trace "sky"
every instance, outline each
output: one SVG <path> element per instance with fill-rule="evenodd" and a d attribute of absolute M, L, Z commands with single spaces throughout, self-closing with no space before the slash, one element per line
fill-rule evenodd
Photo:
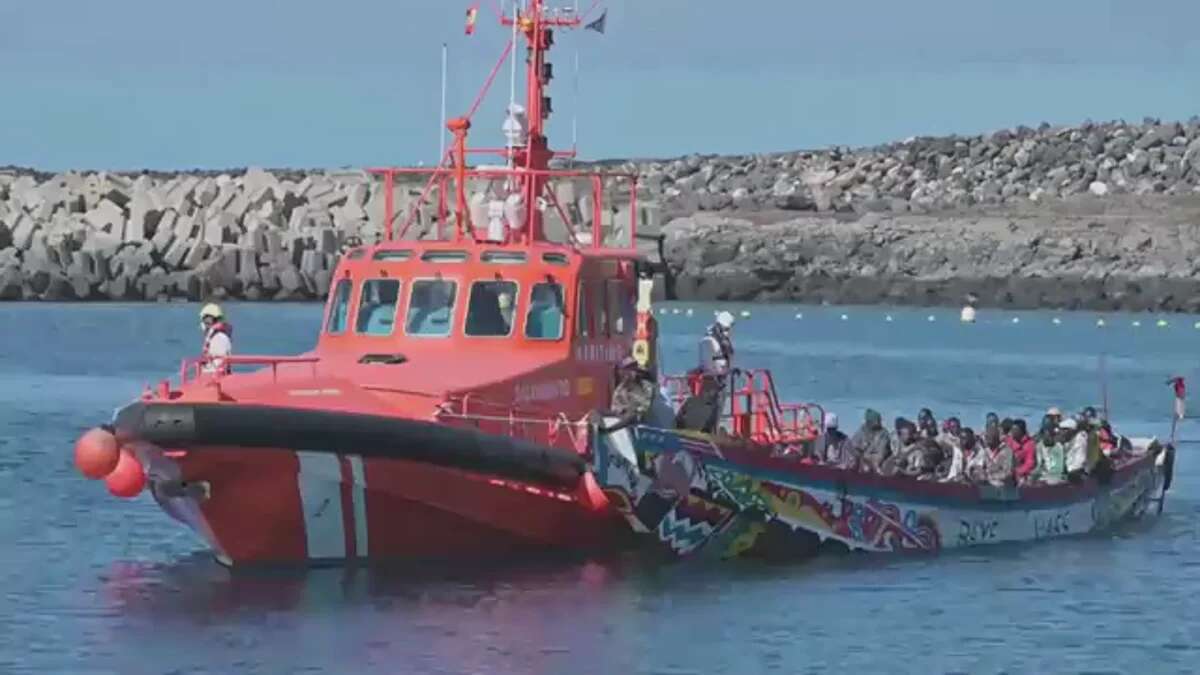
<path fill-rule="evenodd" d="M 1200 110 L 1200 3 L 1187 0 L 907 0 L 739 0 L 602 0 L 590 17 L 607 8 L 606 32 L 578 31 L 556 35 L 551 143 L 569 148 L 573 118 L 583 158 L 668 157 L 694 153 L 746 153 L 876 144 L 924 134 L 977 133 L 1010 126 L 1151 117 L 1186 119 Z M 436 162 L 439 144 L 441 43 L 449 45 L 449 114 L 465 112 L 509 37 L 491 10 L 501 0 L 482 0 L 475 35 L 464 35 L 465 0 L 207 0 L 201 4 L 154 0 L 0 0 L 0 162 L 44 169 L 181 169 L 251 166 L 309 168 Z M 473 143 L 497 144 L 510 81 L 506 67 L 474 120 Z"/>

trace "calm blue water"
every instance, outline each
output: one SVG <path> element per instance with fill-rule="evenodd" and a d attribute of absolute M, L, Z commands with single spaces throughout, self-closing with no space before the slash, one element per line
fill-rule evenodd
<path fill-rule="evenodd" d="M 360 572 L 329 570 L 299 574 L 232 574 L 203 556 L 198 541 L 159 512 L 148 497 L 123 503 L 75 474 L 71 462 L 72 440 L 195 351 L 199 336 L 193 305 L 0 305 L 0 658 L 2 673 L 573 673 L 946 672 L 1194 672 L 1200 627 L 1191 617 L 1200 595 L 1200 473 L 1192 445 L 1182 446 L 1175 484 L 1160 522 L 1119 534 L 929 558 L 820 561 L 804 565 L 698 564 L 653 567 L 643 561 L 562 561 Z M 1073 408 L 1102 400 L 1097 357 L 1104 352 L 1112 418 L 1127 432 L 1164 434 L 1172 397 L 1163 380 L 1180 373 L 1198 387 L 1196 317 L 1171 316 L 1161 329 L 1153 316 L 1111 315 L 1100 329 L 1093 314 L 981 313 L 981 323 L 965 327 L 947 310 L 738 306 L 753 312 L 735 327 L 740 364 L 770 366 L 785 397 L 825 402 L 851 427 L 869 404 L 889 418 L 928 406 L 941 418 L 954 413 L 976 427 L 986 411 L 1035 417 L 1050 404 Z M 311 346 L 320 308 L 315 305 L 233 305 L 240 352 L 294 352 Z M 694 341 L 714 307 L 679 304 L 661 318 L 667 364 L 674 371 L 691 364 Z M 1200 439 L 1200 428 L 1187 423 L 1182 437 Z"/>

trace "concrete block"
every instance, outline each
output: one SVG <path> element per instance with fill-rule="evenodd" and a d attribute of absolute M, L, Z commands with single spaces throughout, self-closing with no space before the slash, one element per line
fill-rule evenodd
<path fill-rule="evenodd" d="M 253 167 L 248 169 L 242 178 L 242 185 L 245 192 L 252 195 L 259 193 L 265 189 L 272 189 L 279 185 L 279 180 L 272 174 L 258 167 Z"/>
<path fill-rule="evenodd" d="M 269 265 L 260 265 L 259 269 L 260 277 L 260 285 L 264 292 L 272 293 L 276 292 L 281 288 L 279 276 L 277 269 Z"/>
<path fill-rule="evenodd" d="M 309 209 L 307 206 L 299 206 L 292 211 L 288 224 L 288 230 L 294 232 L 298 232 L 307 225 Z"/>
<path fill-rule="evenodd" d="M 40 228 L 37 222 L 29 216 L 23 213 L 18 213 L 14 226 L 12 228 L 12 245 L 19 249 L 29 249 L 33 241 L 34 235 Z"/>
<path fill-rule="evenodd" d="M 169 209 L 162 212 L 156 227 L 154 235 L 151 242 L 157 252 L 166 252 L 176 237 L 176 227 L 178 215 L 173 209 Z"/>
<path fill-rule="evenodd" d="M 219 188 L 214 179 L 206 177 L 195 187 L 192 200 L 196 205 L 206 208 L 215 201 L 219 193 Z"/>
<path fill-rule="evenodd" d="M 284 252 L 282 234 L 279 230 L 266 230 L 263 234 L 265 245 L 266 254 L 277 255 Z"/>
<path fill-rule="evenodd" d="M 182 263 L 179 267 L 186 269 L 190 269 L 194 268 L 206 259 L 211 246 L 203 239 L 198 239 L 193 242 L 188 250 L 187 254 L 183 259 Z"/>
<path fill-rule="evenodd" d="M 316 247 L 317 251 L 323 254 L 336 253 L 339 251 L 339 244 L 337 234 L 332 228 L 322 228 L 317 232 L 316 243 Z"/>
<path fill-rule="evenodd" d="M 211 246 L 219 246 L 226 241 L 228 237 L 236 238 L 238 231 L 236 220 L 232 215 L 226 212 L 220 212 L 206 221 L 204 225 L 204 240 Z"/>
<path fill-rule="evenodd" d="M 88 211 L 84 216 L 84 220 L 93 228 L 119 237 L 123 236 L 126 220 L 125 213 L 117 203 L 106 197 L 100 200 L 95 207 Z"/>
<path fill-rule="evenodd" d="M 166 263 L 170 269 L 177 269 L 182 266 L 194 242 L 185 238 L 177 237 L 162 258 L 164 263 Z"/>
<path fill-rule="evenodd" d="M 221 211 L 227 210 L 239 192 L 237 185 L 231 181 L 224 183 L 219 189 L 218 194 L 209 206 L 210 210 Z"/>
<path fill-rule="evenodd" d="M 279 271 L 279 284 L 280 290 L 292 295 L 299 293 L 305 288 L 305 284 L 299 272 L 295 267 L 287 266 Z"/>

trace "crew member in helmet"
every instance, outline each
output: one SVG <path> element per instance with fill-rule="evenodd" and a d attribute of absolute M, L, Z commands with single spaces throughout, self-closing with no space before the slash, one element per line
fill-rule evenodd
<path fill-rule="evenodd" d="M 732 369 L 732 359 L 734 352 L 731 336 L 734 318 L 730 312 L 724 311 L 718 313 L 714 322 L 707 330 L 699 345 L 699 364 L 696 372 L 700 377 L 700 393 L 694 397 L 704 402 L 707 415 L 701 429 L 710 433 L 714 433 L 720 423 L 721 415 L 726 403 L 728 382 Z"/>
<path fill-rule="evenodd" d="M 716 320 L 707 330 L 705 335 L 700 342 L 700 361 L 699 366 L 704 375 L 714 377 L 723 382 L 727 377 L 732 367 L 731 363 L 734 351 L 731 339 L 731 331 L 734 324 L 734 317 L 729 311 L 722 311 L 716 315 Z"/>
<path fill-rule="evenodd" d="M 201 367 L 202 372 L 209 374 L 220 372 L 227 374 L 230 370 L 230 365 L 224 359 L 232 354 L 232 327 L 226 320 L 222 310 L 218 305 L 210 303 L 204 306 L 200 313 L 201 325 L 204 335 L 202 350 L 203 361 Z"/>

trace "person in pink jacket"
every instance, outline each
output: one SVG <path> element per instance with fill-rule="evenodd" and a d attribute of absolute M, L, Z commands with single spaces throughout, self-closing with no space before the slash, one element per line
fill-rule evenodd
<path fill-rule="evenodd" d="M 1037 464 L 1036 444 L 1033 438 L 1028 435 L 1025 421 L 1021 419 L 1014 420 L 1006 442 L 1013 452 L 1014 474 L 1018 484 L 1022 484 L 1026 482 L 1034 471 Z"/>

